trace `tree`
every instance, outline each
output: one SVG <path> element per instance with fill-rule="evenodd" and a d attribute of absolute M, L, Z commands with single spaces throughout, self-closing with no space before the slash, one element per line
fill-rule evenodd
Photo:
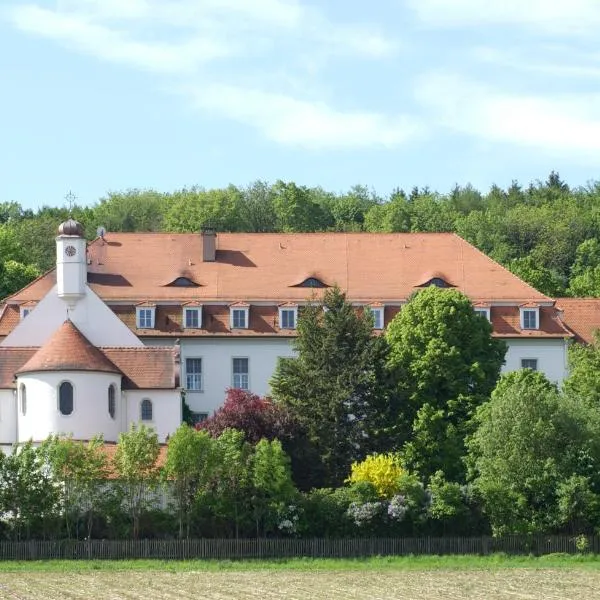
<path fill-rule="evenodd" d="M 123 489 L 128 510 L 132 521 L 133 531 L 133 537 L 137 539 L 139 532 L 139 525 L 141 513 L 148 504 L 148 493 L 153 491 L 158 483 L 159 473 L 159 468 L 157 464 L 160 448 L 156 431 L 144 425 L 137 427 L 133 424 L 128 432 L 120 433 L 116 451 L 113 461 L 116 474 Z"/>
<path fill-rule="evenodd" d="M 94 515 L 98 513 L 104 486 L 108 475 L 107 458 L 103 448 L 104 444 L 101 436 L 95 437 L 86 444 L 76 441 L 69 437 L 63 438 L 55 435 L 48 438 L 41 446 L 41 451 L 50 466 L 53 478 L 60 486 L 62 494 L 63 513 L 68 537 L 78 537 L 78 526 L 82 515 L 86 515 L 86 534 L 89 539 L 91 535 Z"/>
<path fill-rule="evenodd" d="M 557 531 L 569 523 L 564 519 L 581 518 L 571 501 L 578 496 L 587 494 L 586 490 L 598 493 L 598 469 L 600 465 L 600 452 L 598 411 L 580 400 L 564 395 L 540 373 L 526 369 L 510 373 L 502 377 L 488 402 L 478 409 L 475 420 L 477 427 L 468 444 L 470 476 L 478 493 L 482 497 L 485 511 L 496 535 L 511 533 L 545 533 Z M 574 474 L 584 479 L 573 480 Z"/>
<path fill-rule="evenodd" d="M 0 299 L 5 297 L 18 291 L 39 276 L 40 272 L 35 265 L 28 265 L 17 262 L 13 260 L 9 260 L 0 264 Z"/>
<path fill-rule="evenodd" d="M 94 208 L 95 226 L 103 226 L 110 232 L 162 231 L 163 220 L 170 201 L 167 196 L 153 190 L 130 189 L 123 192 L 109 192 L 107 197 L 101 198 Z"/>
<path fill-rule="evenodd" d="M 320 464 L 312 465 L 315 476 L 314 485 L 337 485 L 343 483 L 353 461 L 361 460 L 369 453 L 379 449 L 379 434 L 386 417 L 387 399 L 385 394 L 387 345 L 383 336 L 373 336 L 371 315 L 357 313 L 337 287 L 326 291 L 322 301 L 305 307 L 299 317 L 297 327 L 298 335 L 293 344 L 298 357 L 280 359 L 271 383 L 274 400 L 287 408 L 306 433 L 308 439 L 314 446 L 320 458 Z"/>
<path fill-rule="evenodd" d="M 592 342 L 590 345 L 574 344 L 571 345 L 568 352 L 569 374 L 563 384 L 565 392 L 573 397 L 580 398 L 588 402 L 592 405 L 600 409 L 600 337 L 597 332 Z"/>
<path fill-rule="evenodd" d="M 276 529 L 278 514 L 282 513 L 284 508 L 294 496 L 296 492 L 291 476 L 290 461 L 283 449 L 281 443 L 277 440 L 270 441 L 263 439 L 256 445 L 251 461 L 252 502 L 254 510 L 257 536 L 271 532 Z"/>
<path fill-rule="evenodd" d="M 22 445 L 13 447 L 12 453 L 6 456 L 0 452 L 0 513 L 8 516 L 16 539 L 31 539 L 31 537 L 44 537 L 48 526 L 57 514 L 59 506 L 59 490 L 47 468 L 43 453 L 39 448 L 34 447 L 31 441 Z"/>
<path fill-rule="evenodd" d="M 488 399 L 498 379 L 506 350 L 505 342 L 492 338 L 492 325 L 484 318 L 476 314 L 468 298 L 458 291 L 430 286 L 414 295 L 388 326 L 386 336 L 390 347 L 389 368 L 395 382 L 394 406 L 395 420 L 393 431 L 396 449 L 401 449 L 405 466 L 425 479 L 441 469 L 449 479 L 456 481 L 464 480 L 464 470 L 460 461 L 464 451 L 464 438 L 470 431 L 470 421 L 477 406 Z"/>
<path fill-rule="evenodd" d="M 218 467 L 215 474 L 215 492 L 216 500 L 214 508 L 216 513 L 233 523 L 235 538 L 239 537 L 240 529 L 246 519 L 252 518 L 248 507 L 247 499 L 251 492 L 250 477 L 250 467 L 252 456 L 252 446 L 245 441 L 243 433 L 232 429 L 227 429 L 217 438 L 216 451 L 216 459 Z"/>
<path fill-rule="evenodd" d="M 192 512 L 194 506 L 200 495 L 206 492 L 215 470 L 215 442 L 206 431 L 196 431 L 184 422 L 169 439 L 164 474 L 167 484 L 172 484 L 176 501 L 179 523 L 179 538 L 189 538 Z"/>

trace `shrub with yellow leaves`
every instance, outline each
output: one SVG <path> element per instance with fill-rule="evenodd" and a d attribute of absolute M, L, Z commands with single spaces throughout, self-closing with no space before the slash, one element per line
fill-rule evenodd
<path fill-rule="evenodd" d="M 361 462 L 354 462 L 351 466 L 351 473 L 346 482 L 353 484 L 361 482 L 368 482 L 373 486 L 376 492 L 380 497 L 388 499 L 392 497 L 399 492 L 400 477 L 405 473 L 398 455 L 389 453 L 387 454 L 373 454 L 368 456 Z"/>

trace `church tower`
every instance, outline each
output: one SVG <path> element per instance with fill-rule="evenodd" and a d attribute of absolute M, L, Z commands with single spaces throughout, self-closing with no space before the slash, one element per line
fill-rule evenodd
<path fill-rule="evenodd" d="M 58 296 L 64 300 L 71 309 L 79 300 L 84 297 L 87 283 L 87 268 L 86 245 L 83 226 L 77 221 L 71 218 L 59 225 L 56 241 L 57 258 L 56 267 L 57 289 Z"/>

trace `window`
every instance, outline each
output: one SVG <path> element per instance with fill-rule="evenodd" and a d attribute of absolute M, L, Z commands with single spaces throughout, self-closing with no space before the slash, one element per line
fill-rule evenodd
<path fill-rule="evenodd" d="M 187 358 L 185 363 L 186 371 L 186 390 L 202 391 L 203 387 L 202 376 L 202 358 Z"/>
<path fill-rule="evenodd" d="M 199 284 L 187 277 L 178 277 L 170 283 L 169 282 L 168 286 L 179 287 L 199 287 Z"/>
<path fill-rule="evenodd" d="M 297 307 L 286 307 L 279 309 L 279 325 L 281 329 L 296 329 L 297 311 Z"/>
<path fill-rule="evenodd" d="M 142 329 L 150 329 L 154 328 L 155 314 L 155 307 L 137 307 L 137 328 Z"/>
<path fill-rule="evenodd" d="M 249 358 L 233 358 L 233 378 L 232 387 L 237 389 L 248 390 L 249 388 L 249 376 L 248 372 L 249 362 Z"/>
<path fill-rule="evenodd" d="M 190 420 L 193 426 L 204 421 L 208 419 L 208 415 L 209 416 L 207 412 L 195 412 L 191 411 L 190 414 Z"/>
<path fill-rule="evenodd" d="M 187 328 L 196 329 L 201 327 L 201 309 L 198 307 L 185 307 L 184 310 L 184 327 Z"/>
<path fill-rule="evenodd" d="M 231 328 L 248 328 L 248 307 L 243 307 L 239 308 L 237 307 L 235 308 L 231 308 L 230 318 L 231 322 Z"/>
<path fill-rule="evenodd" d="M 373 328 L 379 330 L 384 328 L 384 307 L 368 307 L 373 319 Z"/>
<path fill-rule="evenodd" d="M 70 415 L 73 411 L 73 385 L 69 382 L 62 382 L 59 387 L 59 410 L 62 415 L 66 416 Z"/>
<path fill-rule="evenodd" d="M 534 308 L 532 309 L 521 309 L 521 329 L 538 329 L 538 313 L 539 309 Z"/>
<path fill-rule="evenodd" d="M 524 369 L 530 369 L 536 371 L 537 371 L 538 367 L 538 360 L 534 358 L 523 358 L 525 359 L 521 359 L 521 368 Z"/>
<path fill-rule="evenodd" d="M 112 383 L 108 388 L 108 411 L 111 418 L 115 420 L 116 408 L 116 388 Z"/>
<path fill-rule="evenodd" d="M 33 310 L 31 307 L 21 307 L 20 310 L 20 315 L 21 319 L 23 319 L 27 317 L 29 313 Z"/>
<path fill-rule="evenodd" d="M 21 384 L 20 389 L 21 409 L 21 413 L 24 417 L 25 416 L 27 411 L 27 404 L 26 389 L 25 384 Z"/>
<path fill-rule="evenodd" d="M 323 288 L 328 287 L 328 286 L 321 281 L 315 277 L 309 277 L 295 287 Z"/>
<path fill-rule="evenodd" d="M 479 316 L 484 318 L 489 321 L 491 320 L 490 313 L 490 308 L 483 307 L 485 308 L 475 308 L 474 310 L 475 314 Z"/>
<path fill-rule="evenodd" d="M 153 417 L 153 406 L 151 400 L 146 398 L 142 400 L 140 408 L 140 415 L 142 421 L 152 421 Z"/>
<path fill-rule="evenodd" d="M 448 283 L 443 279 L 439 277 L 434 277 L 425 284 L 426 287 L 430 286 L 434 286 L 440 288 L 445 288 L 449 287 Z"/>

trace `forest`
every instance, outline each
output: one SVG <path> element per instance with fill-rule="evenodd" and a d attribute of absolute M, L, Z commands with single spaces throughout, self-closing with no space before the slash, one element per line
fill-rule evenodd
<path fill-rule="evenodd" d="M 245 187 L 230 186 L 217 189 L 190 187 L 168 193 L 136 189 L 109 193 L 90 206 L 56 207 L 44 205 L 36 211 L 26 210 L 16 201 L 0 201 L 0 298 L 15 292 L 41 273 L 54 266 L 54 240 L 57 224 L 71 214 L 85 225 L 87 236 L 93 240 L 100 225 L 108 231 L 145 231 L 196 232 L 208 224 L 223 232 L 304 232 L 327 231 L 404 232 L 455 232 L 533 286 L 551 297 L 600 296 L 600 182 L 593 181 L 583 187 L 572 188 L 553 171 L 547 179 L 524 186 L 514 181 L 506 190 L 494 185 L 486 193 L 469 186 L 455 186 L 447 194 L 416 187 L 409 191 L 398 189 L 384 198 L 368 187 L 355 186 L 346 192 L 337 193 L 281 180 L 271 184 L 257 180 Z"/>

